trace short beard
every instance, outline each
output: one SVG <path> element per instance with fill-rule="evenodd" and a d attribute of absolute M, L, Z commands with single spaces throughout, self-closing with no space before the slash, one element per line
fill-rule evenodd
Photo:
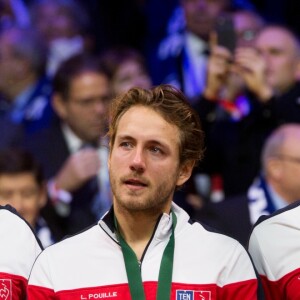
<path fill-rule="evenodd" d="M 154 194 L 149 196 L 141 201 L 135 201 L 134 198 L 135 196 L 133 191 L 132 195 L 133 201 L 127 201 L 118 196 L 118 191 L 117 184 L 111 177 L 111 184 L 114 196 L 114 202 L 118 203 L 119 209 L 133 213 L 148 213 L 155 214 L 159 211 L 161 213 L 163 209 L 167 206 L 171 198 L 171 202 L 176 188 L 176 183 L 175 178 L 169 179 L 172 184 L 167 186 L 164 184 L 160 184 Z"/>

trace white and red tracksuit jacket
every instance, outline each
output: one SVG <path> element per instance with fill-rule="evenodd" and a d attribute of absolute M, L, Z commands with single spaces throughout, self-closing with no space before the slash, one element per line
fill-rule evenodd
<path fill-rule="evenodd" d="M 249 251 L 253 259 L 254 264 L 258 272 L 261 277 L 265 294 L 266 300 L 280 300 L 278 299 L 293 300 L 300 300 L 300 202 L 296 202 L 276 212 L 269 216 L 264 216 L 259 219 L 255 225 L 251 234 L 249 244 Z"/>
<path fill-rule="evenodd" d="M 28 300 L 50 299 L 73 300 L 99 299 L 114 300 L 127 300 L 131 299 L 122 251 L 114 232 L 112 209 L 98 224 L 83 232 L 60 242 L 45 249 L 38 258 L 34 266 L 29 280 L 28 291 Z M 183 300 L 187 299 L 210 300 L 220 299 L 225 300 L 253 300 L 257 298 L 258 281 L 250 257 L 244 248 L 236 241 L 224 235 L 208 231 L 200 223 L 190 223 L 188 214 L 173 203 L 172 208 L 177 217 L 177 224 L 175 230 L 175 246 L 171 296 L 172 300 Z M 147 300 L 155 300 L 159 270 L 163 252 L 171 233 L 172 220 L 168 214 L 163 214 L 145 251 L 141 263 L 141 274 Z"/>
<path fill-rule="evenodd" d="M 42 247 L 36 238 L 32 230 L 26 222 L 22 218 L 18 216 L 13 208 L 7 205 L 8 206 L 0 206 L 0 300 L 13 300 L 26 299 L 26 289 L 29 275 L 35 260 L 42 250 Z"/>

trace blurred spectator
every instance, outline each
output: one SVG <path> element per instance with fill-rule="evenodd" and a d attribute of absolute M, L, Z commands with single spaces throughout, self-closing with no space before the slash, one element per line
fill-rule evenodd
<path fill-rule="evenodd" d="M 248 114 L 250 109 L 248 101 L 245 95 L 246 83 L 243 76 L 232 71 L 232 65 L 231 63 L 233 59 L 232 54 L 225 47 L 217 45 L 218 41 L 218 36 L 211 36 L 210 42 L 211 54 L 209 55 L 207 71 L 206 82 L 202 97 L 199 102 L 207 100 L 217 100 L 214 105 L 215 110 L 210 112 L 209 116 L 203 114 L 202 119 L 208 117 L 212 121 L 227 118 L 236 121 Z M 263 28 L 264 21 L 258 14 L 253 11 L 237 10 L 231 14 L 234 27 L 236 42 L 236 50 L 245 47 L 254 48 L 256 36 L 259 30 Z"/>
<path fill-rule="evenodd" d="M 87 12 L 85 10 L 78 1 L 70 0 L 36 0 L 30 6 L 30 10 L 32 22 L 32 26 L 36 29 L 42 41 L 47 45 L 49 55 L 47 65 L 47 74 L 51 76 L 54 75 L 60 63 L 72 56 L 86 51 L 90 51 L 93 47 L 93 41 L 91 36 L 88 32 L 89 21 Z"/>
<path fill-rule="evenodd" d="M 48 126 L 53 117 L 53 112 L 49 100 L 52 90 L 51 84 L 44 72 L 45 68 L 46 53 L 45 49 L 37 37 L 33 29 L 23 29 L 15 27 L 11 27 L 1 33 L 0 38 L 0 92 L 3 96 L 2 105 L 6 104 L 6 110 L 3 114 L 4 122 L 12 122 L 16 124 L 22 124 L 26 132 L 33 132 L 38 129 Z"/>
<path fill-rule="evenodd" d="M 41 215 L 41 210 L 46 203 L 46 185 L 43 176 L 42 168 L 29 153 L 21 150 L 5 150 L 0 152 L 0 205 L 4 205 L 8 204 L 14 207 L 23 218 L 29 223 L 36 233 L 43 245 L 45 247 L 53 243 L 55 239 L 50 229 Z"/>
<path fill-rule="evenodd" d="M 224 0 L 211 1 L 205 0 L 181 0 L 180 4 L 183 10 L 185 25 L 183 29 L 170 35 L 160 43 L 156 53 L 157 57 L 153 59 L 150 64 L 150 69 L 154 84 L 169 83 L 181 89 L 192 102 L 195 97 L 198 97 L 204 88 L 206 75 L 206 66 L 208 51 L 208 44 L 209 34 L 214 30 L 215 22 L 219 15 L 230 7 L 230 0 Z"/>
<path fill-rule="evenodd" d="M 26 291 L 28 279 L 34 262 L 42 250 L 42 246 L 27 223 L 21 218 L 13 208 L 8 205 L 6 206 L 0 206 L 0 254 L 0 272 L 1 284 L 0 295 L 2 299 L 26 299 Z"/>
<path fill-rule="evenodd" d="M 48 180 L 48 193 L 61 221 L 62 234 L 74 233 L 93 223 L 110 205 L 110 191 L 107 168 L 107 161 L 108 151 L 104 136 L 106 129 L 108 108 L 111 98 L 109 76 L 105 70 L 94 58 L 84 55 L 77 55 L 64 62 L 57 71 L 53 81 L 53 95 L 52 102 L 60 120 L 45 130 L 38 133 L 25 141 L 25 146 L 37 157 L 44 167 L 45 175 Z"/>
<path fill-rule="evenodd" d="M 300 46 L 298 38 L 293 32 L 283 26 L 269 25 L 264 28 L 259 34 L 255 44 L 257 51 L 244 51 L 236 54 L 236 62 L 241 66 L 240 73 L 246 81 L 248 87 L 255 96 L 264 103 L 270 104 L 276 117 L 280 123 L 289 122 L 300 122 L 300 107 L 298 99 L 300 91 L 298 82 L 300 73 Z"/>
<path fill-rule="evenodd" d="M 299 163 L 298 158 L 300 151 L 300 124 L 291 124 L 283 125 L 276 129 L 267 139 L 264 145 L 261 156 L 262 170 L 259 176 L 244 194 L 229 198 L 219 203 L 209 203 L 196 214 L 196 218 L 216 228 L 237 239 L 246 246 L 252 226 L 261 215 L 268 215 L 279 209 L 300 199 L 300 190 Z"/>
<path fill-rule="evenodd" d="M 299 73 L 300 49 L 297 39 L 292 33 L 283 27 L 275 26 L 266 26 L 258 34 L 254 42 L 254 47 L 241 47 L 236 50 L 233 65 L 228 64 L 228 60 L 233 59 L 228 51 L 219 47 L 213 49 L 210 63 L 214 64 L 208 77 L 208 84 L 211 83 L 212 88 L 206 90 L 202 98 L 195 107 L 201 116 L 207 135 L 207 150 L 205 164 L 206 171 L 212 175 L 220 176 L 221 188 L 227 197 L 245 192 L 255 177 L 260 168 L 259 160 L 261 149 L 265 139 L 274 128 L 283 123 L 300 122 L 299 85 L 297 77 Z M 245 85 L 238 97 L 246 97 L 249 102 L 248 111 L 241 119 L 235 117 L 241 115 L 239 110 L 229 102 L 224 102 L 219 93 L 227 80 L 231 71 L 237 72 L 235 76 L 240 76 Z M 227 106 L 234 116 L 233 120 L 223 119 L 218 118 L 220 103 Z"/>
<path fill-rule="evenodd" d="M 224 197 L 224 192 L 227 196 L 245 191 L 253 180 L 253 176 L 257 175 L 257 170 L 250 159 L 243 163 L 243 157 L 241 163 L 240 159 L 243 155 L 244 151 L 239 145 L 239 140 L 236 139 L 237 130 L 244 130 L 239 127 L 240 121 L 249 114 L 251 107 L 251 103 L 245 91 L 245 82 L 241 76 L 231 71 L 232 54 L 225 48 L 217 45 L 218 38 L 215 34 L 210 36 L 210 44 L 211 50 L 208 59 L 206 81 L 204 91 L 194 106 L 198 112 L 202 123 L 202 127 L 206 134 L 206 153 L 205 158 L 194 172 L 189 185 L 185 188 L 188 192 L 186 200 L 192 215 L 194 209 L 198 210 L 207 201 L 221 201 Z M 255 12 L 242 9 L 235 9 L 233 12 L 226 15 L 232 17 L 236 39 L 236 47 L 239 48 L 246 45 L 254 47 L 255 38 L 257 33 L 263 26 L 264 22 L 261 16 Z M 223 164 L 230 160 L 230 165 L 223 169 Z M 224 150 L 228 150 L 223 156 L 219 154 Z M 252 155 L 257 159 L 256 152 Z M 228 146 L 224 149 L 223 143 Z M 245 150 L 248 151 L 247 144 Z M 255 141 L 256 136 L 252 137 Z"/>
<path fill-rule="evenodd" d="M 111 82 L 113 94 L 117 95 L 126 91 L 133 87 L 139 87 L 147 89 L 151 87 L 152 83 L 151 79 L 146 66 L 145 60 L 142 54 L 137 50 L 133 48 L 123 47 L 115 47 L 117 48 L 112 48 L 104 52 L 101 56 L 101 60 L 106 67 L 110 74 L 111 78 Z"/>

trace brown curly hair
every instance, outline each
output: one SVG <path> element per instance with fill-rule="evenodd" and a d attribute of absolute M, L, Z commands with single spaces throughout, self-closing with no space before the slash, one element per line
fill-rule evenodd
<path fill-rule="evenodd" d="M 139 105 L 149 107 L 161 115 L 168 123 L 173 124 L 179 128 L 180 134 L 180 146 L 179 153 L 180 165 L 188 161 L 192 161 L 195 163 L 202 159 L 204 150 L 204 134 L 201 128 L 199 116 L 190 105 L 181 91 L 170 85 L 160 85 L 148 90 L 140 88 L 133 88 L 115 98 L 111 103 L 110 116 L 110 123 L 108 135 L 110 139 L 110 150 L 113 147 L 119 122 L 121 118 L 131 107 Z"/>

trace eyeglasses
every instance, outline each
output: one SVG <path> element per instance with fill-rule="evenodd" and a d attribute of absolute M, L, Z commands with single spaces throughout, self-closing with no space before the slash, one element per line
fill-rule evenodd
<path fill-rule="evenodd" d="M 300 164 L 300 157 L 296 158 L 298 157 L 295 157 L 283 154 L 278 154 L 274 156 L 279 159 L 288 161 L 293 162 L 297 164 Z"/>

